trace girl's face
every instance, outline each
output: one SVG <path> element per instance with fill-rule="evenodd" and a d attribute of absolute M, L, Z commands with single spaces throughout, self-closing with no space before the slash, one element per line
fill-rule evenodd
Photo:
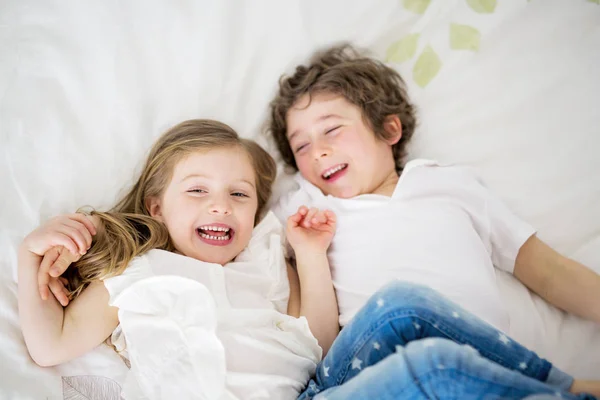
<path fill-rule="evenodd" d="M 161 198 L 152 198 L 149 202 L 150 214 L 166 225 L 174 245 L 180 253 L 199 260 L 223 265 L 233 260 L 248 244 L 252 234 L 257 206 L 257 195 L 254 169 L 247 153 L 241 148 L 218 148 L 195 152 L 185 157 L 176 164 L 170 181 Z"/>

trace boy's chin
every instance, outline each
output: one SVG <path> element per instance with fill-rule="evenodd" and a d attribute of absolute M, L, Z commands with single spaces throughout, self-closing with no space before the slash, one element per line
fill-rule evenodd
<path fill-rule="evenodd" d="M 321 191 L 326 195 L 330 195 L 337 198 L 341 198 L 346 199 L 355 197 L 361 194 L 360 191 L 355 188 L 349 187 L 328 187 L 326 188 L 321 188 Z"/>

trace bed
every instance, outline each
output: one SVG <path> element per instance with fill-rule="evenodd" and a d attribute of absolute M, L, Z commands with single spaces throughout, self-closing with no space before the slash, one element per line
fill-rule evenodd
<path fill-rule="evenodd" d="M 39 368 L 28 356 L 18 324 L 16 292 L 16 248 L 27 233 L 50 216 L 90 204 L 101 209 L 110 206 L 134 178 L 151 143 L 163 130 L 184 119 L 213 118 L 226 122 L 244 135 L 268 146 L 263 131 L 268 102 L 276 90 L 277 78 L 319 48 L 345 40 L 366 48 L 398 70 L 406 80 L 411 97 L 418 106 L 420 123 L 410 149 L 410 158 L 422 157 L 471 165 L 511 208 L 539 230 L 539 236 L 559 251 L 600 272 L 600 75 L 600 2 L 596 0 L 523 0 L 263 1 L 110 1 L 6 0 L 0 3 L 0 248 L 0 399 L 117 399 L 127 369 L 117 354 L 105 345 L 68 364 L 53 368 Z M 497 280 L 511 318 L 511 335 L 578 378 L 600 379 L 600 325 L 564 313 L 545 303 L 508 275 L 498 272 Z M 276 193 L 284 192 L 290 180 L 281 164 Z"/>

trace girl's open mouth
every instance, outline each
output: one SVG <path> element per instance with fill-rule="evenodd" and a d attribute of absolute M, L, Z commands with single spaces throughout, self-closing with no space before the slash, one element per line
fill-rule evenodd
<path fill-rule="evenodd" d="M 233 229 L 227 225 L 221 224 L 210 224 L 201 226 L 196 229 L 199 238 L 204 242 L 211 245 L 220 246 L 228 245 L 232 240 L 235 234 Z"/>

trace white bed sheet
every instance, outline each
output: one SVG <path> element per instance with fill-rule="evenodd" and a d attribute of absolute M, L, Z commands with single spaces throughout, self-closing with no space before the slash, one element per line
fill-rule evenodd
<path fill-rule="evenodd" d="M 111 205 L 134 176 L 154 138 L 171 125 L 188 118 L 215 118 L 230 124 L 243 135 L 266 143 L 260 134 L 278 78 L 315 49 L 344 39 L 372 49 L 374 54 L 388 60 L 402 73 L 419 108 L 420 123 L 409 156 L 472 164 L 487 182 L 517 213 L 538 228 L 540 237 L 561 251 L 600 271 L 600 130 L 600 76 L 600 6 L 596 0 L 521 0 L 487 1 L 467 0 L 321 1 L 210 1 L 99 2 L 7 0 L 0 3 L 0 234 L 0 349 L 0 398 L 94 398 L 121 383 L 125 366 L 106 346 L 61 368 L 40 369 L 29 360 L 18 326 L 16 306 L 16 248 L 23 236 L 46 218 L 88 204 L 101 208 Z M 576 376 L 600 378 L 600 330 L 597 325 L 566 316 L 538 299 L 510 277 L 499 275 L 499 283 L 511 313 L 511 334 Z M 278 182 L 277 193 L 286 189 L 286 177 Z"/>

